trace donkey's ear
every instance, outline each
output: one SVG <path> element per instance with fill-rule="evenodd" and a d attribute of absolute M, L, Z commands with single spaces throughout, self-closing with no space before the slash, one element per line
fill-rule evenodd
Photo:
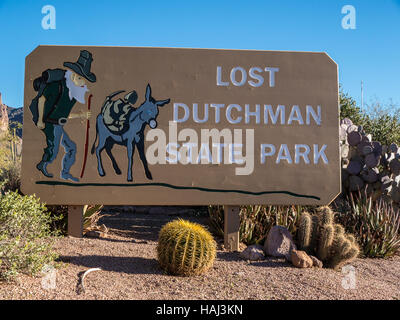
<path fill-rule="evenodd" d="M 150 101 L 151 93 L 151 88 L 149 83 L 146 88 L 146 93 L 145 95 L 146 101 Z"/>
<path fill-rule="evenodd" d="M 156 103 L 156 105 L 162 107 L 160 106 L 164 106 L 164 105 L 169 103 L 170 101 L 170 99 L 168 99 L 164 100 L 156 101 L 155 105 Z"/>

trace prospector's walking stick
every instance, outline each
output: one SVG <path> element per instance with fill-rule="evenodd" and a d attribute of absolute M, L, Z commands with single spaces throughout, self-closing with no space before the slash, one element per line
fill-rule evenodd
<path fill-rule="evenodd" d="M 80 176 L 80 178 L 82 178 L 84 174 L 87 158 L 88 150 L 89 136 L 90 122 L 88 118 L 87 120 L 86 131 L 86 135 L 84 153 L 84 157 L 83 164 Z M 88 99 L 88 111 L 90 111 L 92 94 L 91 93 Z"/>

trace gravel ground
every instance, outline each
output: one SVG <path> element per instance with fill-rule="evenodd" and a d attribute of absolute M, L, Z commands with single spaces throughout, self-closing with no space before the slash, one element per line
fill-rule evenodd
<path fill-rule="evenodd" d="M 106 224 L 110 229 L 108 238 L 101 239 L 87 238 L 79 239 L 67 237 L 56 240 L 56 250 L 61 256 L 61 266 L 57 269 L 55 289 L 42 289 L 42 279 L 22 275 L 15 283 L 0 283 L 0 299 L 190 299 L 252 299 L 259 300 L 282 299 L 400 299 L 400 255 L 386 260 L 378 259 L 358 259 L 352 264 L 355 268 L 356 278 L 355 288 L 345 290 L 342 286 L 344 274 L 328 269 L 296 269 L 282 259 L 269 259 L 258 262 L 250 262 L 239 259 L 238 253 L 225 252 L 220 245 L 214 267 L 205 275 L 189 278 L 178 277 L 165 275 L 159 267 L 156 258 L 156 244 L 159 228 L 177 216 L 157 213 L 123 213 L 114 213 L 102 218 L 101 222 Z M 85 292 L 77 294 L 77 285 L 80 273 L 88 269 L 98 267 L 103 270 L 90 273 L 85 280 Z M 185 218 L 205 224 L 208 219 L 193 217 Z"/>

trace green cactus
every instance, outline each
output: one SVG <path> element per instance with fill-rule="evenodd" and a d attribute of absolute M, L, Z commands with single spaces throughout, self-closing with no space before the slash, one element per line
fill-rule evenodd
<path fill-rule="evenodd" d="M 170 274 L 186 276 L 197 275 L 206 272 L 213 264 L 216 254 L 216 244 L 211 234 L 205 229 L 201 225 L 180 219 L 168 223 L 162 228 L 159 234 L 159 239 L 157 249 L 158 260 L 161 268 Z"/>
<path fill-rule="evenodd" d="M 300 226 L 298 234 L 298 241 L 300 250 L 309 251 L 311 239 L 312 232 L 312 220 L 311 215 L 307 212 L 303 212 L 300 217 L 299 222 Z"/>
<path fill-rule="evenodd" d="M 320 236 L 319 240 L 318 247 L 317 255 L 320 260 L 325 261 L 328 257 L 330 252 L 329 251 L 334 239 L 334 229 L 332 225 L 323 225 L 321 228 L 320 232 Z"/>
<path fill-rule="evenodd" d="M 317 215 L 312 215 L 311 220 L 312 218 L 312 231 L 311 235 L 310 246 L 309 250 L 312 255 L 315 250 L 316 250 L 318 244 L 319 232 L 319 219 Z"/>
<path fill-rule="evenodd" d="M 329 207 L 321 207 L 317 209 L 317 214 L 311 216 L 309 213 L 305 212 L 300 216 L 297 234 L 298 243 L 300 248 L 322 260 L 325 266 L 337 269 L 357 257 L 359 253 L 358 245 L 354 236 L 350 234 L 346 234 L 343 226 L 334 223 L 334 214 Z"/>
<path fill-rule="evenodd" d="M 351 244 L 356 244 L 356 241 L 354 236 L 350 234 L 346 234 L 347 241 L 348 240 L 349 240 Z"/>
<path fill-rule="evenodd" d="M 333 224 L 334 216 L 334 215 L 331 209 L 327 206 L 323 206 L 318 208 L 319 217 L 320 221 L 320 225 L 329 225 Z"/>
<path fill-rule="evenodd" d="M 359 249 L 355 241 L 354 236 L 350 235 L 341 235 L 335 245 L 333 249 L 333 253 L 328 263 L 331 268 L 338 269 L 342 267 L 345 264 L 349 262 L 357 257 L 359 253 Z"/>
<path fill-rule="evenodd" d="M 334 227 L 335 235 L 339 236 L 340 235 L 344 235 L 345 233 L 344 227 L 343 226 L 339 224 L 335 224 Z"/>

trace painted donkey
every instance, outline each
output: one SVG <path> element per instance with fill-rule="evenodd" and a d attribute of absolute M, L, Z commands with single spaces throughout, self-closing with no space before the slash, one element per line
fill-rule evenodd
<path fill-rule="evenodd" d="M 115 143 L 116 144 L 127 146 L 128 166 L 127 180 L 132 181 L 132 174 L 133 156 L 136 145 L 138 150 L 140 158 L 144 166 L 145 174 L 148 179 L 152 180 L 152 176 L 148 166 L 144 148 L 144 131 L 147 124 L 153 129 L 157 127 L 156 119 L 159 112 L 158 108 L 169 103 L 170 99 L 156 101 L 151 95 L 151 88 L 149 84 L 146 86 L 145 101 L 136 109 L 132 108 L 126 119 L 126 128 L 125 132 L 121 134 L 117 134 L 108 128 L 104 121 L 102 112 L 97 116 L 96 125 L 96 137 L 91 150 L 92 155 L 96 151 L 98 166 L 98 172 L 100 176 L 105 176 L 104 169 L 102 163 L 101 152 L 105 149 L 112 162 L 112 164 L 116 174 L 120 175 L 121 171 L 111 151 Z M 110 96 L 105 100 L 104 106 L 110 100 Z M 95 148 L 97 137 L 99 140 L 97 147 Z"/>

